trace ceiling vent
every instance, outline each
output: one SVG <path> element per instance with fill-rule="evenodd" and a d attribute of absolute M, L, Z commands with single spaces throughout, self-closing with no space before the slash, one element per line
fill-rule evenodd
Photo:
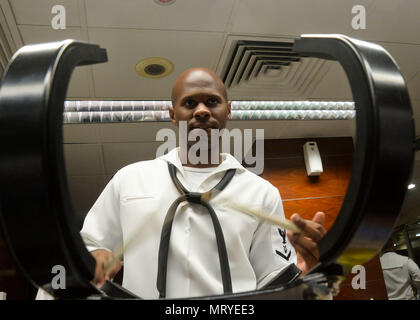
<path fill-rule="evenodd" d="M 224 67 L 221 73 L 221 77 L 229 91 L 230 96 L 240 96 L 243 98 L 256 99 L 260 98 L 279 99 L 305 99 L 320 81 L 323 76 L 327 73 L 328 69 L 325 65 L 325 60 L 306 57 L 293 51 L 294 39 L 286 39 L 288 40 L 276 41 L 237 40 L 230 43 L 229 53 L 226 57 Z"/>
<path fill-rule="evenodd" d="M 5 23 L 5 19 L 4 21 L 3 16 L 1 16 L 0 19 L 0 76 L 1 76 L 5 68 L 13 53 L 13 51 L 10 46 L 9 44 L 8 37 L 6 36 L 7 28 L 6 30 L 7 26 Z"/>
<path fill-rule="evenodd" d="M 289 42 L 246 41 L 237 41 L 234 45 L 233 52 L 230 58 L 229 63 L 223 76 L 223 80 L 228 88 L 233 85 L 237 85 L 266 73 L 270 70 L 280 70 L 286 66 L 290 66 L 291 62 L 300 62 L 300 55 L 292 51 L 293 43 Z"/>

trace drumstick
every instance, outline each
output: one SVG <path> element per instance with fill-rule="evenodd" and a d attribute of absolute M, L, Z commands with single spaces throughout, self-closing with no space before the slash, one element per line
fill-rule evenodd
<path fill-rule="evenodd" d="M 269 216 L 261 211 L 251 210 L 251 209 L 231 200 L 230 199 L 230 204 L 237 210 L 245 214 L 256 217 L 271 224 L 276 225 L 287 230 L 289 230 L 295 233 L 300 233 L 301 231 L 293 222 L 285 218 L 283 219 L 277 217 L 273 217 Z M 135 237 L 139 233 L 135 233 L 131 238 L 129 238 L 125 245 L 122 243 L 114 250 L 113 255 L 109 257 L 107 261 L 104 263 L 104 267 L 105 273 L 111 268 L 112 268 L 117 261 L 121 260 L 124 254 L 124 252 L 131 244 L 134 241 Z"/>
<path fill-rule="evenodd" d="M 252 210 L 248 207 L 244 205 L 239 203 L 232 199 L 229 199 L 229 204 L 234 208 L 240 212 L 244 213 L 248 215 L 256 217 L 267 222 L 281 227 L 287 230 L 289 230 L 295 233 L 299 233 L 302 231 L 294 223 L 286 218 L 282 219 L 278 217 L 272 217 L 260 210 Z M 202 195 L 201 199 L 206 202 L 210 201 L 211 197 L 219 192 L 216 188 L 207 192 Z"/>
<path fill-rule="evenodd" d="M 230 204 L 236 209 L 241 212 L 251 216 L 254 216 L 258 218 L 271 224 L 276 225 L 287 230 L 289 230 L 295 233 L 300 233 L 301 231 L 293 222 L 285 218 L 283 219 L 276 217 L 269 216 L 269 215 L 264 213 L 260 210 L 252 210 L 249 208 L 234 201 L 230 200 Z"/>

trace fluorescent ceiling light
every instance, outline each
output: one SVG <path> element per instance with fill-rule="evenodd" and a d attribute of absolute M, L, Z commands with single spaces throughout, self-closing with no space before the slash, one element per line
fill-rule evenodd
<path fill-rule="evenodd" d="M 355 119 L 355 113 L 354 102 L 344 101 L 345 102 L 333 101 L 232 101 L 232 120 L 348 120 Z M 128 100 L 110 101 L 70 101 L 65 101 L 64 108 L 64 123 L 68 124 L 72 123 L 119 122 L 164 121 L 170 121 L 168 107 L 172 105 L 171 101 L 132 101 Z"/>

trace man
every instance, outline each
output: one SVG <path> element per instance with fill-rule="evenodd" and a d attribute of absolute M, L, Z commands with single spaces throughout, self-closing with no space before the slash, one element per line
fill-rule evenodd
<path fill-rule="evenodd" d="M 387 292 L 389 300 L 413 300 L 418 299 L 418 294 L 420 287 L 420 270 L 416 263 L 411 259 L 405 256 L 397 254 L 394 250 L 394 245 L 391 237 L 384 247 L 382 255 L 380 257 L 380 261 L 382 268 Z M 417 296 L 414 292 L 413 289 L 417 289 Z"/>
<path fill-rule="evenodd" d="M 317 243 L 325 234 L 323 213 L 316 213 L 312 221 L 305 220 L 295 213 L 290 219 L 303 231 L 298 234 L 287 232 L 258 219 L 245 214 L 235 207 L 234 203 L 275 216 L 285 218 L 279 191 L 268 182 L 247 170 L 230 154 L 221 154 L 217 148 L 218 162 L 211 161 L 211 151 L 215 151 L 216 145 L 212 140 L 211 129 L 224 129 L 231 114 L 231 102 L 227 100 L 226 88 L 218 76 L 210 70 L 202 68 L 194 68 L 186 71 L 176 80 L 172 93 L 172 106 L 169 110 L 173 125 L 179 126 L 180 121 L 186 121 L 188 133 L 199 128 L 206 131 L 209 140 L 207 158 L 196 163 L 187 156 L 192 144 L 185 144 L 154 160 L 135 163 L 119 170 L 106 187 L 87 215 L 81 233 L 88 249 L 95 258 L 97 263 L 94 282 L 100 287 L 107 279 L 112 279 L 121 267 L 121 263 L 108 264 L 117 248 L 124 243 L 124 271 L 123 286 L 145 299 L 164 297 L 171 298 L 190 297 L 254 290 L 268 284 L 294 262 L 303 275 L 318 262 Z M 200 194 L 210 190 L 209 197 L 205 198 Z M 196 192 L 186 197 L 187 192 Z"/>

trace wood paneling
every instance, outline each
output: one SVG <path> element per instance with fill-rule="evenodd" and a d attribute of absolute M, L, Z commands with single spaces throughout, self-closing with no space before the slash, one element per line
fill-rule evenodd
<path fill-rule="evenodd" d="M 354 149 L 352 138 L 308 138 L 306 139 L 266 140 L 264 150 L 265 167 L 262 177 L 269 181 L 278 188 L 282 198 L 286 217 L 290 218 L 293 213 L 299 213 L 304 219 L 311 219 L 318 210 L 326 213 L 325 229 L 330 229 L 340 211 L 347 189 L 351 175 L 352 161 Z M 365 264 L 366 276 L 366 289 L 354 290 L 351 285 L 351 281 L 355 275 L 351 273 L 340 287 L 340 294 L 333 299 L 341 300 L 374 299 L 387 299 L 386 289 L 379 260 L 376 256 L 369 263 Z M 308 141 L 316 141 L 321 155 L 324 172 L 318 177 L 307 177 L 303 154 L 303 144 Z"/>
<path fill-rule="evenodd" d="M 340 156 L 332 156 L 322 157 L 323 173 L 317 177 L 308 177 L 303 156 L 301 157 L 270 159 L 265 159 L 264 171 L 261 177 L 269 181 L 278 188 L 283 200 L 321 197 L 334 196 L 344 196 L 346 193 L 351 173 L 352 155 L 344 155 Z"/>
<path fill-rule="evenodd" d="M 6 270 L 15 268 L 15 265 L 13 261 L 3 240 L 1 233 L 0 234 L 0 271 L 2 270 Z M 1 287 L 0 290 L 1 292 Z"/>
<path fill-rule="evenodd" d="M 316 212 L 321 211 L 325 213 L 326 217 L 325 224 L 324 226 L 327 231 L 331 228 L 341 208 L 344 198 L 343 196 L 339 196 L 335 197 L 330 197 L 314 199 L 294 200 L 289 200 L 283 201 L 284 210 L 285 212 L 286 218 L 290 218 L 293 213 L 297 213 L 305 219 L 311 220 L 313 216 Z"/>
<path fill-rule="evenodd" d="M 277 187 L 282 197 L 285 214 L 288 218 L 296 212 L 306 219 L 311 219 L 318 210 L 326 213 L 325 229 L 329 230 L 333 224 L 341 208 L 347 189 L 351 174 L 353 151 L 353 145 L 352 138 L 323 138 L 311 139 L 265 140 L 265 164 L 264 171 L 261 176 Z M 320 176 L 314 177 L 307 176 L 303 154 L 303 144 L 307 141 L 316 141 L 322 158 L 323 172 Z"/>
<path fill-rule="evenodd" d="M 28 284 L 22 275 L 14 270 L 2 270 L 2 276 L 0 273 L 0 291 L 7 293 L 6 300 L 21 300 L 26 299 L 28 292 Z"/>
<path fill-rule="evenodd" d="M 7 293 L 7 299 L 10 300 L 25 299 L 28 294 L 29 284 L 24 277 L 17 267 L 9 253 L 1 233 L 0 234 L 0 291 Z"/>
<path fill-rule="evenodd" d="M 286 217 L 289 217 L 296 212 L 306 219 L 311 219 L 316 212 L 321 211 L 326 214 L 325 228 L 329 230 L 333 224 L 341 208 L 347 189 L 351 174 L 353 151 L 353 145 L 352 138 L 323 138 L 309 139 L 265 140 L 265 165 L 262 177 L 269 181 L 278 188 L 282 198 Z M 307 176 L 303 154 L 303 144 L 307 141 L 316 141 L 321 155 L 324 172 L 320 176 L 314 177 Z"/>
<path fill-rule="evenodd" d="M 341 138 L 310 138 L 288 139 L 270 139 L 264 140 L 264 151 L 265 159 L 275 158 L 298 157 L 303 157 L 303 144 L 311 140 L 317 142 L 318 148 L 322 156 L 333 155 L 353 154 L 354 150 L 352 137 L 343 137 Z"/>
<path fill-rule="evenodd" d="M 368 300 L 372 299 L 377 300 L 388 300 L 386 288 L 380 263 L 379 256 L 375 256 L 372 260 L 365 264 L 364 265 L 366 272 L 366 289 L 353 289 L 351 283 L 356 274 L 349 274 L 344 282 L 340 286 L 340 293 L 333 300 Z"/>

